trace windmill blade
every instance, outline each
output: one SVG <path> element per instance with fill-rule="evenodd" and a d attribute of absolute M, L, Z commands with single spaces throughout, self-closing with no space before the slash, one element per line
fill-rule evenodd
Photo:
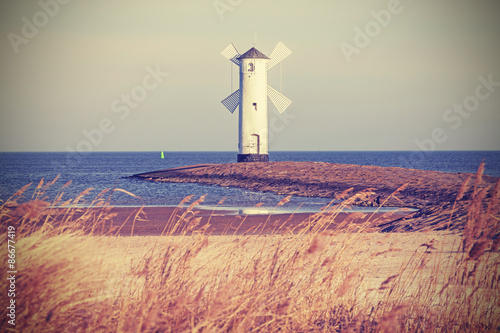
<path fill-rule="evenodd" d="M 240 60 L 236 58 L 240 56 L 239 54 L 230 59 L 232 62 L 238 66 L 242 65 L 241 64 L 241 60 Z"/>
<path fill-rule="evenodd" d="M 233 43 L 230 43 L 221 53 L 222 55 L 228 59 L 232 59 L 234 56 L 239 55 L 239 54 Z"/>
<path fill-rule="evenodd" d="M 237 50 L 233 43 L 232 43 L 226 47 L 221 53 L 223 56 L 230 60 L 234 63 L 239 66 L 241 63 L 241 61 L 236 58 L 240 56 L 240 55 Z"/>
<path fill-rule="evenodd" d="M 284 59 L 292 53 L 282 42 L 279 42 L 278 44 L 272 52 L 270 56 L 270 60 L 267 64 L 267 66 L 266 66 L 268 70 L 273 67 Z"/>
<path fill-rule="evenodd" d="M 223 100 L 221 102 L 232 114 L 238 106 L 240 102 L 240 90 L 238 89 Z"/>
<path fill-rule="evenodd" d="M 268 85 L 267 88 L 267 93 L 269 98 L 280 113 L 283 113 L 288 107 L 291 103 L 292 101 Z"/>

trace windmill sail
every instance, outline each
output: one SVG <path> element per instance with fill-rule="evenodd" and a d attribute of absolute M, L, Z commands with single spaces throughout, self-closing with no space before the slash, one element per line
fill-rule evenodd
<path fill-rule="evenodd" d="M 238 89 L 230 95 L 220 102 L 231 112 L 232 114 L 238 106 L 240 101 L 240 90 Z"/>
<path fill-rule="evenodd" d="M 287 57 L 292 53 L 282 42 L 281 43 L 280 41 L 271 54 L 270 57 L 271 60 L 267 63 L 267 67 L 268 71 L 270 69 L 277 64 Z"/>
<path fill-rule="evenodd" d="M 291 103 L 291 100 L 286 97 L 268 85 L 267 88 L 267 94 L 269 98 L 280 113 L 283 113 L 288 107 Z"/>
<path fill-rule="evenodd" d="M 233 43 L 232 43 L 222 51 L 221 54 L 225 57 L 230 60 L 234 63 L 239 66 L 241 63 L 241 61 L 236 58 L 240 56 L 240 55 Z"/>

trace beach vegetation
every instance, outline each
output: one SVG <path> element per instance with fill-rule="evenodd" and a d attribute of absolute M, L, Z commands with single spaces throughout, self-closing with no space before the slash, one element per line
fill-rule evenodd
<path fill-rule="evenodd" d="M 466 190 L 472 193 L 467 199 L 468 213 L 463 228 L 420 232 L 380 232 L 380 219 L 353 212 L 339 224 L 335 217 L 361 197 L 373 195 L 373 188 L 355 194 L 346 190 L 320 212 L 292 228 L 277 224 L 270 233 L 264 231 L 264 225 L 242 234 L 229 229 L 221 235 L 210 235 L 209 226 L 217 219 L 211 215 L 208 223 L 202 223 L 195 209 L 203 203 L 204 198 L 186 197 L 170 216 L 165 216 L 165 225 L 159 236 L 125 236 L 119 232 L 125 224 L 148 223 L 143 209 L 139 208 L 125 221 L 115 221 L 110 196 L 117 191 L 133 194 L 120 189 L 105 190 L 88 200 L 90 189 L 69 200 L 63 201 L 64 184 L 55 199 L 48 201 L 44 192 L 57 181 L 42 181 L 28 195 L 29 185 L 22 188 L 0 206 L 1 227 L 14 226 L 16 231 L 16 326 L 8 323 L 7 306 L 1 306 L 1 322 L 4 329 L 21 332 L 493 332 L 500 328 L 499 210 L 500 182 L 488 187 L 480 187 L 482 172 L 480 168 L 473 184 L 469 179 L 457 194 L 457 201 L 463 202 Z M 0 281 L 1 290 L 8 290 L 6 278 Z M 452 213 L 448 220 L 449 227 L 456 222 Z M 276 205 L 285 205 L 290 198 L 286 197 Z M 7 253 L 7 245 L 2 241 L 2 253 Z"/>

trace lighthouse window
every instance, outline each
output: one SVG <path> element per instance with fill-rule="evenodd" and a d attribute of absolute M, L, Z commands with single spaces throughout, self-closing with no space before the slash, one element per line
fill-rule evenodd
<path fill-rule="evenodd" d="M 248 71 L 252 72 L 253 70 L 254 72 L 254 64 L 253 63 L 249 63 L 249 67 Z"/>
<path fill-rule="evenodd" d="M 253 103 L 254 109 L 257 110 L 257 103 Z"/>

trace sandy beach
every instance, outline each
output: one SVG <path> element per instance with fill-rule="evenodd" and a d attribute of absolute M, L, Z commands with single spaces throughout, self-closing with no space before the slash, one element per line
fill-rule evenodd
<path fill-rule="evenodd" d="M 435 278 L 441 287 L 445 278 L 450 274 L 449 267 L 439 265 L 448 264 L 451 259 L 460 255 L 459 251 L 461 235 L 442 232 L 388 233 L 384 234 L 371 232 L 362 234 L 342 233 L 331 235 L 325 233 L 318 237 L 318 249 L 312 252 L 306 260 L 313 262 L 335 257 L 340 253 L 347 266 L 340 268 L 346 272 L 355 272 L 363 279 L 356 291 L 360 302 L 373 305 L 385 295 L 385 290 L 378 287 L 392 275 L 398 274 L 407 263 L 412 267 L 422 260 L 426 263 L 422 268 L 419 279 Z M 242 270 L 260 255 L 270 256 L 277 248 L 305 250 L 295 246 L 303 242 L 309 246 L 307 234 L 300 237 L 264 234 L 259 236 L 246 235 L 208 236 L 204 247 L 190 263 L 190 269 L 196 273 L 196 278 L 200 283 L 217 272 L 217 268 L 222 265 L 221 261 L 231 257 L 231 276 Z M 97 243 L 103 254 L 102 259 L 113 271 L 127 273 L 131 268 L 140 264 L 141 260 L 153 253 L 160 255 L 169 247 L 182 248 L 192 246 L 200 239 L 192 236 L 173 237 L 141 236 L 142 237 L 98 238 Z M 418 293 L 419 284 L 415 283 L 407 286 L 402 297 L 406 299 Z M 490 259 L 491 264 L 500 258 L 497 252 Z M 304 270 L 300 274 L 306 276 L 311 272 Z M 123 265 L 124 256 L 130 264 Z M 370 295 L 370 299 L 364 298 Z"/>

